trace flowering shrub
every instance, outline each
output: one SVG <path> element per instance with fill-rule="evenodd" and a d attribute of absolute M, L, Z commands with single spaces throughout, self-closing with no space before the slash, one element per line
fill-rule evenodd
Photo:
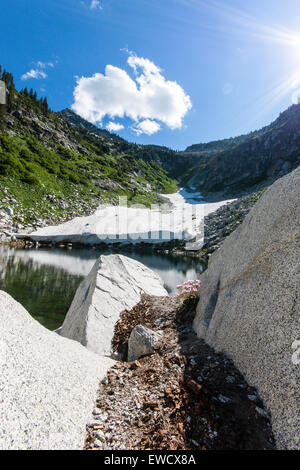
<path fill-rule="evenodd" d="M 176 295 L 177 298 L 181 298 L 184 300 L 190 299 L 194 299 L 198 298 L 198 292 L 201 282 L 200 280 L 190 280 L 188 281 L 187 281 L 183 284 L 177 286 L 178 293 Z"/>

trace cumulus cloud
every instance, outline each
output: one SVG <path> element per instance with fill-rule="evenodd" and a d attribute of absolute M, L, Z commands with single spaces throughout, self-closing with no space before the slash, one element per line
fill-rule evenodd
<path fill-rule="evenodd" d="M 71 108 L 84 118 L 94 123 L 101 122 L 105 116 L 123 118 L 127 117 L 133 120 L 136 124 L 134 128 L 141 133 L 145 131 L 153 133 L 160 129 L 160 122 L 172 129 L 182 128 L 183 118 L 192 106 L 190 98 L 177 82 L 167 80 L 164 76 L 161 69 L 148 59 L 139 57 L 131 54 L 127 62 L 133 73 L 133 78 L 123 69 L 107 64 L 104 74 L 96 73 L 89 77 L 83 77 L 77 78 L 77 84 L 74 91 L 74 102 Z"/>
<path fill-rule="evenodd" d="M 48 67 L 49 67 L 53 68 L 54 66 L 55 65 L 51 62 L 46 62 L 38 61 L 37 63 L 37 67 L 40 68 L 44 69 Z"/>
<path fill-rule="evenodd" d="M 46 62 L 38 61 L 35 65 L 34 63 L 35 68 L 33 68 L 27 72 L 22 75 L 21 78 L 22 80 L 35 79 L 43 79 L 47 78 L 47 74 L 44 70 L 49 67 L 53 68 L 54 66 L 53 62 Z"/>
<path fill-rule="evenodd" d="M 47 74 L 41 70 L 35 69 L 31 69 L 31 70 L 21 76 L 22 81 L 23 80 L 34 79 L 43 79 L 47 78 Z"/>
<path fill-rule="evenodd" d="M 96 0 L 92 0 L 90 7 L 90 8 L 95 10 L 96 9 L 102 9 L 102 7 L 100 3 L 100 1 Z"/>
<path fill-rule="evenodd" d="M 145 120 L 140 122 L 134 127 L 132 127 L 132 130 L 138 135 L 143 134 L 152 135 L 159 131 L 161 127 L 159 123 L 155 121 L 149 120 L 151 119 L 147 119 Z"/>
<path fill-rule="evenodd" d="M 122 124 L 113 122 L 111 121 L 106 125 L 106 129 L 110 132 L 117 132 L 125 128 L 124 127 Z"/>

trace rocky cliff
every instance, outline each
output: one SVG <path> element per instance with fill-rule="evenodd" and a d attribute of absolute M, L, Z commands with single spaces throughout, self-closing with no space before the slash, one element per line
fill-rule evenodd
<path fill-rule="evenodd" d="M 292 106 L 280 115 L 276 121 L 259 131 L 253 132 L 248 135 L 211 143 L 195 145 L 187 148 L 186 152 L 191 153 L 194 159 L 198 156 L 198 160 L 191 167 L 182 178 L 184 182 L 195 187 L 204 194 L 218 192 L 232 194 L 240 194 L 254 187 L 267 184 L 288 173 L 300 164 L 300 104 Z"/>
<path fill-rule="evenodd" d="M 203 275 L 194 327 L 198 335 L 217 350 L 226 353 L 243 373 L 251 384 L 257 387 L 265 403 L 272 413 L 273 427 L 279 448 L 300 449 L 299 432 L 299 383 L 300 375 L 299 362 L 293 359 L 293 347 L 300 338 L 300 310 L 299 295 L 300 265 L 300 167 L 272 185 L 259 200 L 241 225 L 224 242 L 221 248 L 213 254 L 208 269 Z"/>

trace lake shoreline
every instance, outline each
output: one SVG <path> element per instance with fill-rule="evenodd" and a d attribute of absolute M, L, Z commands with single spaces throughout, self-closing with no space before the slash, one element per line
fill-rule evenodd
<path fill-rule="evenodd" d="M 29 233 L 12 235 L 4 241 L 0 241 L 0 246 L 3 245 L 18 248 L 56 248 L 72 250 L 72 249 L 109 250 L 127 253 L 137 250 L 144 250 L 151 251 L 155 254 L 172 254 L 179 256 L 190 258 L 197 258 L 203 265 L 206 269 L 210 258 L 213 253 L 218 250 L 224 241 L 242 222 L 246 216 L 262 195 L 265 189 L 256 193 L 245 196 L 220 207 L 215 211 L 204 217 L 204 238 L 202 247 L 188 250 L 185 249 L 185 240 L 176 239 L 151 243 L 151 241 L 136 241 L 133 243 L 129 241 L 122 241 L 111 243 L 100 240 L 96 243 L 90 245 L 80 242 L 74 242 L 71 238 L 56 242 L 52 240 L 34 240 Z"/>
<path fill-rule="evenodd" d="M 189 247 L 189 251 L 198 251 L 203 240 L 204 224 L 204 217 L 233 201 L 223 201 L 216 203 L 205 203 L 199 193 L 190 193 L 182 189 L 176 193 L 163 196 L 167 199 L 167 203 L 160 206 L 153 206 L 151 209 L 139 206 L 128 207 L 126 203 L 115 206 L 100 206 L 92 215 L 74 218 L 64 223 L 42 227 L 30 233 L 13 233 L 14 238 L 37 244 L 53 245 L 99 246 L 103 244 L 112 245 L 130 244 L 135 245 L 141 244 L 160 245 L 164 247 L 169 243 L 189 243 L 196 241 L 195 247 Z"/>

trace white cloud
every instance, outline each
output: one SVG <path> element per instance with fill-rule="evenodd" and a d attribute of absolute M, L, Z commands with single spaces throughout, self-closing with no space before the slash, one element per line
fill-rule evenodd
<path fill-rule="evenodd" d="M 112 122 L 110 122 L 106 125 L 106 129 L 111 132 L 116 132 L 125 128 L 124 127 L 122 124 L 117 123 L 110 121 Z"/>
<path fill-rule="evenodd" d="M 161 126 L 156 121 L 163 123 L 171 129 L 181 128 L 183 124 L 183 118 L 192 106 L 190 98 L 177 82 L 167 80 L 163 75 L 161 69 L 148 59 L 137 57 L 131 53 L 127 62 L 134 73 L 134 79 L 123 69 L 110 65 L 106 66 L 104 74 L 96 73 L 92 76 L 77 78 L 77 84 L 74 91 L 74 101 L 72 109 L 84 118 L 94 123 L 99 122 L 107 115 L 113 118 L 121 118 L 128 117 L 137 123 L 135 128 L 141 131 L 153 129 Z M 151 121 L 151 127 L 149 123 L 139 123 L 145 121 Z"/>
<path fill-rule="evenodd" d="M 38 68 L 40 68 L 44 69 L 48 67 L 49 67 L 53 68 L 54 66 L 55 65 L 51 62 L 47 62 L 47 63 L 40 61 L 38 61 L 36 65 L 37 65 Z"/>
<path fill-rule="evenodd" d="M 35 69 L 31 69 L 31 70 L 21 76 L 21 80 L 36 79 L 43 79 L 47 78 L 47 74 L 44 72 L 40 70 Z"/>
<path fill-rule="evenodd" d="M 34 79 L 43 79 L 47 78 L 48 75 L 46 74 L 44 70 L 49 67 L 53 68 L 54 66 L 53 62 L 46 62 L 38 61 L 35 65 L 36 67 L 27 72 L 21 76 L 22 81 L 23 80 Z"/>
<path fill-rule="evenodd" d="M 90 7 L 92 9 L 102 9 L 102 7 L 100 3 L 100 1 L 96 0 L 92 0 Z"/>
<path fill-rule="evenodd" d="M 224 83 L 223 89 L 223 93 L 224 95 L 228 95 L 232 93 L 233 91 L 233 85 L 230 83 L 226 83 L 225 85 Z"/>
<path fill-rule="evenodd" d="M 156 133 L 160 130 L 161 126 L 158 122 L 147 119 L 145 120 L 140 122 L 135 126 L 137 127 L 132 127 L 132 130 L 138 135 L 143 134 L 152 135 Z"/>

